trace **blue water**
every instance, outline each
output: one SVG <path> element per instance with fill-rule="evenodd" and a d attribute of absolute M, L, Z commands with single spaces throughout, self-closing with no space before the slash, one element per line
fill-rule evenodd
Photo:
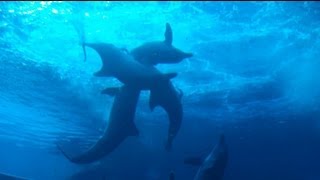
<path fill-rule="evenodd" d="M 183 157 L 208 154 L 217 141 L 219 133 L 224 132 L 230 153 L 224 180 L 320 180 L 320 70 L 320 3 L 314 2 L 85 2 L 29 2 L 0 2 L 0 168 L 0 172 L 38 180 L 65 179 L 80 171 L 94 165 L 76 165 L 69 162 L 56 148 L 56 142 L 67 142 L 74 150 L 87 149 L 99 138 L 106 126 L 113 98 L 99 94 L 107 86 L 114 86 L 122 84 L 114 78 L 98 78 L 91 75 L 101 68 L 101 61 L 97 53 L 87 48 L 88 60 L 84 62 L 79 37 L 72 22 L 82 23 L 85 29 L 87 40 L 91 42 L 106 42 L 130 49 L 149 41 L 162 40 L 166 22 L 170 22 L 173 30 L 173 43 L 176 48 L 195 53 L 193 57 L 176 64 L 156 66 L 163 72 L 175 71 L 180 74 L 171 81 L 185 93 L 183 97 L 184 117 L 182 126 L 174 143 L 172 152 L 168 153 L 164 149 L 168 125 L 167 115 L 163 109 L 157 108 L 151 113 L 148 107 L 149 92 L 144 91 L 140 97 L 135 121 L 140 132 L 140 137 L 128 139 L 113 153 L 100 162 L 107 178 L 114 179 L 166 180 L 171 170 L 175 171 L 177 180 L 192 180 L 198 168 L 184 165 Z"/>

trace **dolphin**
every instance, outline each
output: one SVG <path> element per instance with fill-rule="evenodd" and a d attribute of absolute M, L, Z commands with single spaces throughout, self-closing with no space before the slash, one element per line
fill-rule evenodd
<path fill-rule="evenodd" d="M 115 150 L 127 137 L 131 136 L 135 137 L 139 135 L 139 131 L 135 125 L 134 120 L 136 109 L 137 104 L 140 94 L 140 90 L 132 87 L 126 86 L 122 86 L 119 90 L 115 97 L 109 117 L 109 121 L 108 126 L 103 135 L 98 141 L 97 143 L 92 146 L 89 150 L 80 155 L 76 156 L 69 156 L 58 144 L 58 147 L 63 154 L 68 159 L 72 162 L 78 164 L 84 164 L 93 162 L 107 155 Z M 102 92 L 105 93 L 112 93 L 110 92 Z"/>
<path fill-rule="evenodd" d="M 190 158 L 186 158 L 184 162 L 186 164 L 196 165 L 200 165 L 200 168 L 199 168 L 195 177 L 194 180 L 222 180 L 223 178 L 225 169 L 227 165 L 228 159 L 228 150 L 227 146 L 225 142 L 225 138 L 223 134 L 221 134 L 218 142 L 211 152 L 204 160 L 200 158 L 196 157 Z"/>
<path fill-rule="evenodd" d="M 84 43 L 84 45 L 92 48 L 98 53 L 103 62 L 102 68 L 98 72 L 94 73 L 94 76 L 101 77 L 107 76 L 116 78 L 125 85 L 129 85 L 140 89 L 151 90 L 154 88 L 159 88 L 156 86 L 160 83 L 165 82 L 174 77 L 177 76 L 177 73 L 161 73 L 153 68 L 149 68 L 145 66 L 134 60 L 134 57 L 127 53 L 123 50 L 114 46 L 113 44 L 105 43 Z"/>
<path fill-rule="evenodd" d="M 172 64 L 181 62 L 183 59 L 192 57 L 193 55 L 192 53 L 186 52 L 181 51 L 183 50 L 178 49 L 172 45 L 173 38 L 172 31 L 171 27 L 169 23 L 166 23 L 166 30 L 164 34 L 166 40 L 162 41 L 158 41 L 148 42 L 141 45 L 131 50 L 130 52 L 140 63 L 151 66 L 159 64 Z"/>
<path fill-rule="evenodd" d="M 161 107 L 166 111 L 169 118 L 169 125 L 167 141 L 165 147 L 166 151 L 171 151 L 173 141 L 177 134 L 180 129 L 182 120 L 183 118 L 183 109 L 181 101 L 183 94 L 181 90 L 177 91 L 174 87 L 171 81 L 170 80 L 162 84 L 160 89 L 157 89 L 150 93 L 149 108 L 153 111 L 155 107 L 159 106 Z"/>

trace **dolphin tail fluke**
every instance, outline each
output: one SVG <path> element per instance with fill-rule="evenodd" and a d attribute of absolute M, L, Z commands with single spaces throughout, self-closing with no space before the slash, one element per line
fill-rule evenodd
<path fill-rule="evenodd" d="M 87 57 L 85 46 L 85 41 L 86 41 L 83 21 L 81 21 L 76 19 L 70 22 L 72 23 L 72 24 L 75 29 L 76 30 L 79 37 L 80 43 L 79 43 L 82 47 L 84 55 L 84 61 L 86 61 Z"/>
<path fill-rule="evenodd" d="M 120 92 L 120 88 L 118 87 L 109 87 L 111 88 L 107 88 L 101 91 L 101 94 L 106 94 L 111 96 L 115 96 Z"/>
<path fill-rule="evenodd" d="M 79 32 L 81 32 L 80 35 L 80 44 L 82 47 L 84 55 L 84 63 L 86 61 L 87 57 L 87 55 L 85 45 L 85 40 L 86 42 L 85 37 L 84 28 L 82 28 L 83 30 Z"/>
<path fill-rule="evenodd" d="M 163 75 L 165 75 L 167 79 L 171 79 L 176 77 L 178 74 L 179 73 L 166 73 Z"/>

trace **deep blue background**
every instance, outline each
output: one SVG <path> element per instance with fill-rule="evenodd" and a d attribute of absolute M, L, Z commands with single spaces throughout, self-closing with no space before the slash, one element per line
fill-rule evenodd
<path fill-rule="evenodd" d="M 320 85 L 319 80 L 320 4 L 315 2 L 75 2 L 38 2 L 0 2 L 0 167 L 0 172 L 8 173 L 33 179 L 64 179 L 79 171 L 94 167 L 95 172 L 86 173 L 92 177 L 102 175 L 110 179 L 166 180 L 171 169 L 176 172 L 176 179 L 190 180 L 194 178 L 197 168 L 183 165 L 183 157 L 198 155 L 206 156 L 217 141 L 219 133 L 225 133 L 230 153 L 229 163 L 225 175 L 225 180 L 284 180 L 320 180 L 320 113 L 319 109 Z M 126 141 L 113 153 L 100 162 L 85 166 L 72 164 L 56 150 L 55 142 L 66 143 L 74 152 L 83 151 L 95 142 L 105 128 L 113 98 L 99 94 L 105 86 L 121 85 L 115 78 L 96 78 L 91 75 L 101 67 L 101 61 L 96 53 L 88 48 L 88 61 L 83 63 L 83 55 L 77 32 L 73 26 L 74 22 L 83 27 L 88 41 L 112 43 L 119 47 L 133 48 L 147 41 L 162 40 L 166 22 L 170 22 L 173 30 L 173 45 L 181 50 L 194 52 L 195 56 L 178 64 L 156 66 L 163 72 L 177 71 L 179 75 L 172 82 L 183 91 L 184 118 L 181 129 L 174 143 L 173 152 L 169 153 L 164 150 L 164 144 L 167 134 L 168 121 L 165 112 L 158 107 L 153 113 L 148 108 L 148 91 L 143 92 L 139 102 L 135 121 L 141 133 L 140 138 L 131 138 Z M 90 177 L 81 175 L 85 180 Z"/>

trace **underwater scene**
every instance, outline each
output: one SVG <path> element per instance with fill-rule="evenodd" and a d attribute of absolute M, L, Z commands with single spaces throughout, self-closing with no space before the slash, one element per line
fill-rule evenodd
<path fill-rule="evenodd" d="M 1 1 L 0 9 L 0 180 L 18 179 L 39 180 L 320 180 L 320 3 L 309 1 L 289 2 L 281 1 L 247 2 L 207 1 L 152 1 L 148 2 L 128 1 L 89 1 L 85 2 L 41 1 Z"/>

